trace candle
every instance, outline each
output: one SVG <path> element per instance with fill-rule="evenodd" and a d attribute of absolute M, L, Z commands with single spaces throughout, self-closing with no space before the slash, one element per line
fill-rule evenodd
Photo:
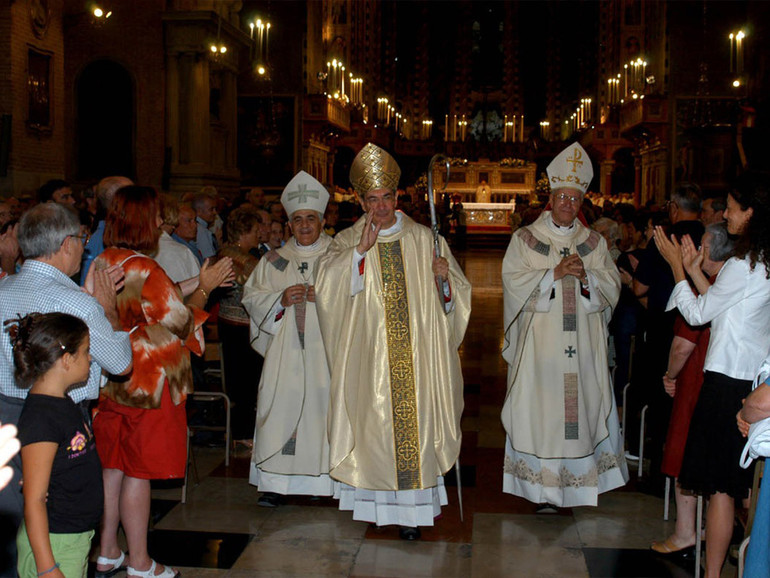
<path fill-rule="evenodd" d="M 524 116 L 522 113 L 521 117 L 520 132 L 520 141 L 523 142 L 524 142 L 523 133 L 524 135 Z"/>
<path fill-rule="evenodd" d="M 623 67 L 623 72 L 624 76 L 623 83 L 623 96 L 628 96 L 628 64 L 624 64 Z M 618 78 L 620 78 L 620 74 L 618 74 Z"/>
<path fill-rule="evenodd" d="M 449 114 L 445 115 L 445 128 L 444 135 L 445 141 L 448 141 L 449 139 L 448 126 L 448 115 Z"/>
<path fill-rule="evenodd" d="M 264 60 L 266 64 L 269 60 L 268 50 L 269 48 L 269 31 L 271 27 L 271 23 L 267 23 L 266 28 L 264 46 L 265 44 L 265 53 Z"/>
<path fill-rule="evenodd" d="M 734 34 L 730 32 L 729 37 L 730 44 L 729 61 L 729 69 L 730 73 L 734 73 L 734 63 L 733 59 L 734 47 Z"/>
<path fill-rule="evenodd" d="M 503 142 L 507 142 L 506 138 L 507 136 L 507 130 L 508 118 L 507 114 L 505 115 L 504 116 L 504 125 L 503 138 Z"/>

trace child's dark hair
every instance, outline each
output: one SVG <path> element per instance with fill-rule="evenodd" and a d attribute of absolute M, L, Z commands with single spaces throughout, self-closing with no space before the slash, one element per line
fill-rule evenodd
<path fill-rule="evenodd" d="M 55 312 L 51 313 L 33 313 L 17 319 L 4 322 L 11 338 L 15 368 L 15 378 L 17 386 L 21 388 L 29 388 L 41 377 L 66 353 L 74 354 L 89 334 L 88 328 L 84 321 L 69 314 Z"/>

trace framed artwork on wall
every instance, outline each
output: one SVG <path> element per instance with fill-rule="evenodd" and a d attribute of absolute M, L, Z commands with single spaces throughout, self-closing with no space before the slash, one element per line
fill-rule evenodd
<path fill-rule="evenodd" d="M 51 103 L 51 54 L 29 47 L 28 52 L 28 72 L 27 76 L 28 88 L 28 106 L 27 125 L 29 129 L 38 132 L 50 132 L 52 126 Z"/>

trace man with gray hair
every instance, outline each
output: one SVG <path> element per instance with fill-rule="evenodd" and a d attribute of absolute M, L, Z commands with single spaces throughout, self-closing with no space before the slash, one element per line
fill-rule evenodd
<path fill-rule="evenodd" d="M 204 259 L 212 257 L 217 254 L 217 243 L 213 233 L 208 229 L 215 221 L 217 217 L 217 212 L 216 207 L 217 201 L 217 197 L 216 193 L 209 191 L 214 187 L 204 187 L 204 190 L 193 196 L 190 204 L 196 213 L 198 225 L 196 244 Z"/>
<path fill-rule="evenodd" d="M 109 211 L 115 194 L 120 188 L 135 184 L 130 179 L 120 176 L 111 176 L 103 178 L 96 186 L 95 190 L 98 201 L 105 215 Z M 89 241 L 87 240 L 80 269 L 81 274 L 80 285 L 84 284 L 92 261 L 104 250 L 103 237 L 105 226 L 105 220 L 100 220 Z"/>
<path fill-rule="evenodd" d="M 258 394 L 256 425 L 249 482 L 262 492 L 257 505 L 274 508 L 283 502 L 282 495 L 332 496 L 335 486 L 329 475 L 329 443 L 326 431 L 329 402 L 329 372 L 315 304 L 315 282 L 316 264 L 332 241 L 323 231 L 323 214 L 330 195 L 323 185 L 305 171 L 300 171 L 284 189 L 281 200 L 289 216 L 293 235 L 285 246 L 269 252 L 260 261 L 244 286 L 242 302 L 251 320 L 250 331 L 252 347 L 265 358 Z"/>
<path fill-rule="evenodd" d="M 588 152 L 578 143 L 571 143 L 546 168 L 551 188 L 550 211 L 545 211 L 534 223 L 520 228 L 513 234 L 502 265 L 505 337 L 502 354 L 508 365 L 508 390 L 501 416 L 506 433 L 503 491 L 538 504 L 538 513 L 554 513 L 557 507 L 597 506 L 599 495 L 624 485 L 628 478 L 607 359 L 607 323 L 620 295 L 620 278 L 603 237 L 583 225 L 577 217 L 594 172 Z"/>
<path fill-rule="evenodd" d="M 724 222 L 724 212 L 726 208 L 726 196 L 718 196 L 704 199 L 702 203 L 700 219 L 704 226 L 708 227 L 709 225 Z"/>
<path fill-rule="evenodd" d="M 660 377 L 665 373 L 670 348 L 673 338 L 673 329 L 675 314 L 666 312 L 666 306 L 675 284 L 670 268 L 660 254 L 655 243 L 649 243 L 639 258 L 639 264 L 634 274 L 633 291 L 638 298 L 647 297 L 646 330 L 644 344 L 638 344 L 635 366 L 642 369 L 632 376 L 634 396 L 641 395 L 641 400 L 629 400 L 635 411 L 626 412 L 633 421 L 635 412 L 647 404 L 649 408 L 646 419 L 648 434 L 652 441 L 648 446 L 651 462 L 649 488 L 653 493 L 662 490 L 663 478 L 660 471 L 662 452 L 671 411 L 671 399 L 658 388 L 649 385 L 659 383 Z M 699 246 L 705 229 L 699 219 L 701 192 L 699 187 L 692 183 L 681 183 L 672 194 L 667 206 L 671 226 L 667 234 L 676 236 L 679 240 L 688 234 L 695 244 Z M 640 430 L 632 425 L 624 428 L 631 436 Z M 633 440 L 629 440 L 629 447 L 636 447 Z"/>
<path fill-rule="evenodd" d="M 91 365 L 88 382 L 70 390 L 68 395 L 82 406 L 98 397 L 102 371 L 116 375 L 127 374 L 132 368 L 132 355 L 128 333 L 121 331 L 116 308 L 116 290 L 122 286 L 122 271 L 115 267 L 89 273 L 83 290 L 70 279 L 80 268 L 84 240 L 77 215 L 58 203 L 45 203 L 32 208 L 22 216 L 17 229 L 18 242 L 26 260 L 18 274 L 4 278 L 0 283 L 0 327 L 4 327 L 5 322 L 30 313 L 62 312 L 81 318 L 89 326 Z M 12 462 L 15 477 L 10 486 L 0 493 L 0 548 L 6 548 L 14 566 L 0 569 L 0 575 L 15 576 L 15 534 L 23 515 L 23 500 L 19 485 L 21 466 L 18 455 Z M 17 424 L 28 390 L 17 386 L 14 377 L 13 348 L 10 335 L 4 329 L 0 333 L 0 422 Z"/>

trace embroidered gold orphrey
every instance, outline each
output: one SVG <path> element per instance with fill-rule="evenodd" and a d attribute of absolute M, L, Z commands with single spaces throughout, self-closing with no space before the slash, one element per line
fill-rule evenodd
<path fill-rule="evenodd" d="M 397 480 L 399 490 L 419 489 L 421 485 L 421 478 L 419 456 L 419 433 L 410 328 L 410 321 L 406 279 L 400 241 L 388 243 L 378 243 L 385 311 L 386 331 L 390 372 L 390 379 Z"/>

